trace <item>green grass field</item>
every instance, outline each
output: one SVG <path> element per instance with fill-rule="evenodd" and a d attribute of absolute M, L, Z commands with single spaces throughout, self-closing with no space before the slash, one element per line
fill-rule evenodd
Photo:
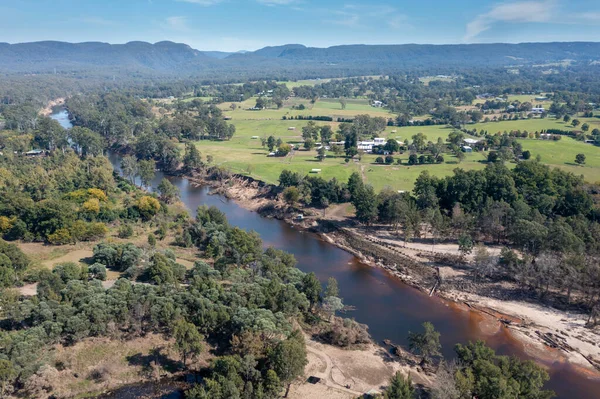
<path fill-rule="evenodd" d="M 327 157 L 322 163 L 316 160 L 317 151 L 296 151 L 294 155 L 283 158 L 268 157 L 268 150 L 262 147 L 260 138 L 272 135 L 289 143 L 301 143 L 302 128 L 309 122 L 305 120 L 282 120 L 282 116 L 326 116 L 350 118 L 360 114 L 390 118 L 395 116 L 384 109 L 371 107 L 367 99 L 348 99 L 346 109 L 342 110 L 338 99 L 320 99 L 313 105 L 306 99 L 290 98 L 281 109 L 268 109 L 260 111 L 248 111 L 255 105 L 256 97 L 237 104 L 236 110 L 232 110 L 229 102 L 218 105 L 236 127 L 236 133 L 233 139 L 227 142 L 199 141 L 197 145 L 203 156 L 212 155 L 215 163 L 224 166 L 237 173 L 247 174 L 275 185 L 282 170 L 287 169 L 306 175 L 313 169 L 321 169 L 320 176 L 326 179 L 334 178 L 345 181 L 354 172 L 359 172 L 368 183 L 378 190 L 388 186 L 396 190 L 411 190 L 418 175 L 425 169 L 437 176 L 450 176 L 455 168 L 470 170 L 485 168 L 487 153 L 477 153 L 467 154 L 467 158 L 459 164 L 453 156 L 444 153 L 444 164 L 407 166 L 408 153 L 394 157 L 402 159 L 402 165 L 375 165 L 376 155 L 365 154 L 360 162 L 352 161 L 345 163 L 343 158 Z M 539 154 L 544 163 L 584 176 L 590 182 L 600 181 L 600 148 L 566 137 L 557 142 L 529 139 L 521 139 L 524 150 L 531 150 L 534 157 Z M 533 132 L 551 128 L 573 130 L 572 126 L 552 118 L 493 122 L 468 125 L 469 129 L 485 130 L 492 133 L 516 130 Z M 405 142 L 418 133 L 424 133 L 429 141 L 445 140 L 453 129 L 445 126 L 412 126 L 408 127 L 387 127 L 381 136 Z M 600 127 L 600 118 L 578 118 L 581 122 L 590 124 L 590 130 Z M 577 153 L 584 153 L 588 159 L 585 166 L 579 166 L 573 162 Z M 337 131 L 338 122 L 317 122 L 318 125 L 330 124 Z M 305 104 L 306 110 L 291 109 L 300 104 Z M 308 81 L 286 83 L 293 84 L 308 84 Z M 529 99 L 512 96 L 522 101 Z"/>

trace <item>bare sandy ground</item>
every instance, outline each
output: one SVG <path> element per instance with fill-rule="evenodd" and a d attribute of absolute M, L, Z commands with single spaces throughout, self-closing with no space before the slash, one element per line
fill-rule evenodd
<path fill-rule="evenodd" d="M 369 391 L 381 392 L 382 388 L 388 385 L 390 377 L 397 371 L 401 371 L 406 375 L 410 374 L 414 382 L 426 385 L 432 385 L 429 377 L 398 362 L 382 348 L 374 344 L 369 345 L 359 350 L 347 350 L 323 344 L 307 338 L 306 342 L 309 362 L 305 369 L 304 382 L 292 384 L 289 397 L 293 399 L 318 398 L 338 399 L 355 398 Z M 317 377 L 322 380 L 314 385 L 306 381 L 311 376 Z"/>
<path fill-rule="evenodd" d="M 49 102 L 40 112 L 40 114 L 44 116 L 48 116 L 52 114 L 52 108 L 56 107 L 56 106 L 64 104 L 66 99 L 64 98 L 59 98 Z"/>
<path fill-rule="evenodd" d="M 463 301 L 499 312 L 503 314 L 516 317 L 524 322 L 509 325 L 510 330 L 516 338 L 523 342 L 527 352 L 532 356 L 548 360 L 554 360 L 562 354 L 572 363 L 589 369 L 600 364 L 600 328 L 591 329 L 586 327 L 587 315 L 579 313 L 562 311 L 536 304 L 519 301 L 500 300 L 469 293 L 453 291 L 446 295 L 458 301 Z M 568 344 L 573 350 L 551 353 L 539 337 L 538 332 L 542 334 L 551 333 Z"/>

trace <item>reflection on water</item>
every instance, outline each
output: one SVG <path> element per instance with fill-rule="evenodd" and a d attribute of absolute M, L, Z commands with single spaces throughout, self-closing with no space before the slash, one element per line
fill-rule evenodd
<path fill-rule="evenodd" d="M 317 235 L 297 230 L 282 221 L 260 217 L 257 213 L 249 211 L 219 195 L 209 195 L 208 187 L 196 187 L 184 178 L 167 177 L 180 191 L 182 201 L 194 216 L 199 205 L 214 205 L 226 214 L 230 223 L 241 228 L 258 232 L 265 243 L 294 254 L 298 262 L 298 268 L 305 272 L 314 272 L 323 283 L 332 276 L 338 280 L 341 295 L 346 305 L 352 306 L 355 310 L 348 312 L 346 316 L 355 318 L 358 322 L 367 324 L 372 337 L 378 342 L 387 339 L 406 346 L 408 331 L 420 331 L 422 322 L 431 321 L 440 332 L 444 355 L 452 358 L 454 344 L 458 342 L 464 343 L 470 340 L 483 339 L 499 353 L 527 357 L 521 344 L 513 338 L 505 328 L 490 336 L 484 335 L 479 327 L 483 319 L 483 315 L 455 306 L 450 306 L 445 302 L 427 295 L 405 284 L 384 270 L 363 264 L 354 256 L 320 239 Z M 600 381 L 586 378 L 568 364 L 548 364 L 552 380 L 548 387 L 555 390 L 561 398 L 600 398 Z M 116 170 L 120 171 L 120 158 L 115 154 L 109 154 L 109 158 Z M 156 187 L 164 175 L 159 171 L 152 183 L 152 187 Z"/>

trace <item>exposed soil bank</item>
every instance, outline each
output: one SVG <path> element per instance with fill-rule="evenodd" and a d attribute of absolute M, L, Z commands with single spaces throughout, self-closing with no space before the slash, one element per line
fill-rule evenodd
<path fill-rule="evenodd" d="M 53 114 L 55 108 L 61 106 L 65 105 L 66 98 L 57 98 L 57 99 L 50 101 L 45 107 L 40 110 L 40 115 L 45 116 L 49 116 Z"/>

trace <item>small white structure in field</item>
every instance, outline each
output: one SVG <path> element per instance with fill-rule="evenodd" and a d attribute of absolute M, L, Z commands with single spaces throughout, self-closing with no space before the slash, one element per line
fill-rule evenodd
<path fill-rule="evenodd" d="M 251 139 L 259 139 L 259 136 L 252 136 Z"/>
<path fill-rule="evenodd" d="M 312 173 L 320 173 L 321 171 L 321 169 L 313 169 L 309 172 Z"/>
<path fill-rule="evenodd" d="M 273 157 L 277 154 L 274 152 L 270 152 L 268 155 L 268 157 Z"/>
<path fill-rule="evenodd" d="M 296 129 L 296 127 L 289 127 L 288 130 L 291 131 L 295 131 Z"/>

